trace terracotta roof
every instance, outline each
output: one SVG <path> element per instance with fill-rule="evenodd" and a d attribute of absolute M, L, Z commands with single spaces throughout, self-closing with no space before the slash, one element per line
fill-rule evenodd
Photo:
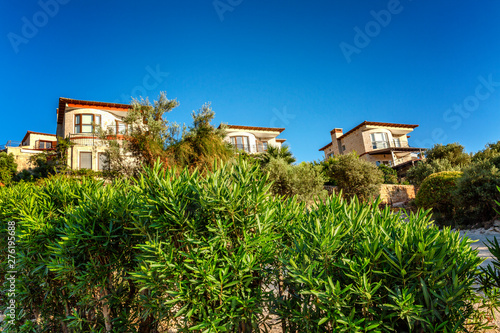
<path fill-rule="evenodd" d="M 339 136 L 339 140 L 344 138 L 348 135 L 352 133 L 362 127 L 366 125 L 378 126 L 385 127 L 390 127 L 411 128 L 415 128 L 419 126 L 419 125 L 402 124 L 390 123 L 376 122 L 364 121 L 364 122 L 358 125 L 340 137 Z"/>
<path fill-rule="evenodd" d="M 319 151 L 323 151 L 324 150 L 333 144 L 331 141 L 330 143 L 329 143 L 320 149 L 319 150 Z"/>
<path fill-rule="evenodd" d="M 276 142 L 278 142 L 282 143 L 286 141 L 286 139 L 275 139 Z"/>
<path fill-rule="evenodd" d="M 57 110 L 57 123 L 62 124 L 65 112 L 66 107 L 88 108 L 95 109 L 117 111 L 128 111 L 132 106 L 127 104 L 111 103 L 104 102 L 90 101 L 78 100 L 60 97 L 59 100 L 59 106 Z"/>
<path fill-rule="evenodd" d="M 227 128 L 233 129 L 252 130 L 269 131 L 274 132 L 278 132 L 280 133 L 284 131 L 286 129 L 284 128 L 280 128 L 262 127 L 250 126 L 230 125 L 226 125 Z M 222 125 L 221 123 L 218 128 L 220 129 Z"/>
<path fill-rule="evenodd" d="M 24 142 L 27 137 L 31 134 L 35 134 L 42 135 L 52 136 L 56 137 L 56 135 L 55 134 L 51 134 L 43 133 L 39 132 L 27 131 L 26 135 L 24 137 L 21 142 Z"/>

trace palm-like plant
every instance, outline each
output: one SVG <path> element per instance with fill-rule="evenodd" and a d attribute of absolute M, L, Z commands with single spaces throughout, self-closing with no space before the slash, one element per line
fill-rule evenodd
<path fill-rule="evenodd" d="M 292 153 L 287 145 L 283 145 L 280 147 L 272 146 L 268 146 L 267 151 L 259 156 L 260 162 L 261 160 L 261 165 L 264 166 L 268 164 L 271 159 L 282 159 L 288 164 L 293 164 L 296 160 Z"/>

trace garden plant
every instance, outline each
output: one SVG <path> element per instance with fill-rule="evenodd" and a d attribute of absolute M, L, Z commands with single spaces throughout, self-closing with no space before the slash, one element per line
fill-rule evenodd
<path fill-rule="evenodd" d="M 405 218 L 387 209 L 380 210 L 377 202 L 344 201 L 340 195 L 318 199 L 309 207 L 295 196 L 272 195 L 267 174 L 256 164 L 249 164 L 241 159 L 236 162 L 214 164 L 212 169 L 203 171 L 169 168 L 160 163 L 147 167 L 134 179 L 118 179 L 108 182 L 87 177 L 71 178 L 59 175 L 35 182 L 0 188 L 0 249 L 1 257 L 0 278 L 4 288 L 0 295 L 3 312 L 9 315 L 10 300 L 15 299 L 14 317 L 7 316 L 2 324 L 4 332 L 166 332 L 171 329 L 181 332 L 254 332 L 278 326 L 285 332 L 469 332 L 482 328 L 481 312 L 473 307 L 478 297 L 473 286 L 480 259 L 470 245 L 471 241 L 446 228 L 441 230 L 431 224 L 429 212 L 422 210 Z M 15 256 L 15 298 L 9 293 L 8 254 Z"/>

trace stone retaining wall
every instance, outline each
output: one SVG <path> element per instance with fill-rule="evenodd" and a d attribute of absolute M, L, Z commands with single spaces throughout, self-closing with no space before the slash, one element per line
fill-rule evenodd
<path fill-rule="evenodd" d="M 415 195 L 416 193 L 414 185 L 400 185 L 382 184 L 380 191 L 380 196 L 383 203 L 388 204 L 392 204 L 398 202 L 405 202 L 410 200 L 415 199 Z"/>
<path fill-rule="evenodd" d="M 416 191 L 414 185 L 402 185 L 382 184 L 380 190 L 379 194 L 383 204 L 391 204 L 399 202 L 406 202 L 415 198 Z M 330 195 L 337 191 L 337 186 L 331 186 L 327 185 L 324 187 L 326 191 L 327 190 L 329 195 Z"/>

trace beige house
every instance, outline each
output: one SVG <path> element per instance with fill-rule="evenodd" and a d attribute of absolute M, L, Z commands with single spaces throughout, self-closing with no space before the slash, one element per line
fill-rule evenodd
<path fill-rule="evenodd" d="M 332 156 L 349 153 L 355 151 L 362 158 L 377 165 L 384 164 L 398 169 L 406 165 L 411 165 L 418 160 L 425 149 L 421 148 L 411 147 L 408 141 L 409 135 L 418 125 L 399 124 L 365 121 L 344 134 L 342 128 L 335 128 L 330 132 L 332 141 L 318 150 L 324 152 L 326 159 Z"/>
<path fill-rule="evenodd" d="M 21 143 L 7 143 L 5 151 L 14 155 L 18 164 L 18 170 L 29 168 L 29 157 L 45 150 L 54 150 L 57 144 L 57 137 L 69 139 L 72 144 L 68 152 L 68 166 L 72 169 L 79 169 L 106 170 L 108 162 L 106 155 L 106 144 L 99 135 L 100 129 L 110 134 L 109 139 L 124 139 L 127 129 L 123 121 L 132 105 L 70 99 L 60 97 L 57 112 L 57 127 L 56 134 L 47 134 L 28 131 Z M 267 151 L 268 146 L 280 147 L 287 140 L 276 138 L 286 129 L 278 128 L 231 125 L 225 125 L 226 134 L 225 141 L 234 145 L 237 149 L 252 153 L 259 153 Z"/>
<path fill-rule="evenodd" d="M 28 131 L 21 142 L 8 141 L 3 150 L 7 153 L 13 155 L 17 164 L 17 170 L 20 171 L 24 169 L 29 169 L 31 166 L 29 158 L 44 151 L 49 151 L 54 150 L 57 144 L 57 138 L 55 134 L 40 133 L 38 132 Z"/>
<path fill-rule="evenodd" d="M 119 139 L 122 138 L 126 131 L 126 127 L 123 120 L 131 106 L 126 104 L 121 104 L 89 101 L 77 100 L 65 98 L 60 98 L 57 113 L 57 135 L 69 139 L 73 145 L 68 152 L 68 166 L 73 169 L 81 169 L 104 170 L 107 166 L 107 159 L 104 153 L 106 149 L 105 143 L 100 140 L 98 133 L 98 127 L 114 135 Z"/>
<path fill-rule="evenodd" d="M 245 151 L 252 154 L 259 153 L 267 151 L 267 147 L 270 146 L 280 147 L 287 140 L 283 139 L 279 139 L 276 137 L 286 129 L 282 128 L 259 127 L 253 126 L 225 125 L 226 136 L 224 140 L 232 144 L 236 149 Z M 222 125 L 218 126 L 220 130 Z"/>

